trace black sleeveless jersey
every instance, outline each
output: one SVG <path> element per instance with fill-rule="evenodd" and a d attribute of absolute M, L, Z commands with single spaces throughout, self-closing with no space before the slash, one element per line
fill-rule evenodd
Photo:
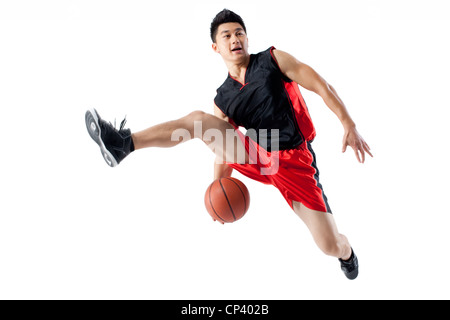
<path fill-rule="evenodd" d="M 305 141 L 311 141 L 315 136 L 315 130 L 305 103 L 299 89 L 298 84 L 292 81 L 283 75 L 273 55 L 274 46 L 265 51 L 250 55 L 250 61 L 245 74 L 245 83 L 240 83 L 229 74 L 226 80 L 218 90 L 214 101 L 217 107 L 237 125 L 249 129 L 255 129 L 257 138 L 250 136 L 255 141 L 265 147 L 268 151 L 272 151 L 271 139 L 276 138 L 271 136 L 273 129 L 278 129 L 279 150 L 294 149 Z M 266 140 L 262 145 L 262 139 Z"/>

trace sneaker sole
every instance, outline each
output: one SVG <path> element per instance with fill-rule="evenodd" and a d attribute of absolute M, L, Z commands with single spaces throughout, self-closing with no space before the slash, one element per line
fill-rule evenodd
<path fill-rule="evenodd" d="M 95 109 L 91 109 L 86 112 L 85 117 L 85 121 L 88 132 L 91 137 L 99 146 L 103 157 L 106 162 L 110 167 L 114 167 L 118 165 L 118 163 L 115 159 L 113 155 L 107 150 L 101 138 L 101 129 L 99 123 L 99 115 Z"/>

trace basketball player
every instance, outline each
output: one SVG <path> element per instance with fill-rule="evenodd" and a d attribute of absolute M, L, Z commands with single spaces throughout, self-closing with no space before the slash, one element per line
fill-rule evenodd
<path fill-rule="evenodd" d="M 215 153 L 220 161 L 215 162 L 214 179 L 230 175 L 234 169 L 255 180 L 277 187 L 293 210 L 306 224 L 319 248 L 326 254 L 338 258 L 346 278 L 353 280 L 358 276 L 358 260 L 347 238 L 339 232 L 319 180 L 319 172 L 316 165 L 316 159 L 311 143 L 315 136 L 315 130 L 298 85 L 319 95 L 340 120 L 344 128 L 343 153 L 349 145 L 354 151 L 358 161 L 364 163 L 366 153 L 372 156 L 368 145 L 359 134 L 344 104 L 333 87 L 312 69 L 289 54 L 273 47 L 257 54 L 248 54 L 248 41 L 245 24 L 239 15 L 226 9 L 216 15 L 211 25 L 212 49 L 222 57 L 229 71 L 227 79 L 217 91 L 213 115 L 200 111 L 195 111 L 180 119 L 156 125 L 140 132 L 131 133 L 130 129 L 124 129 L 125 119 L 118 130 L 102 119 L 95 109 L 86 112 L 86 123 L 89 134 L 100 147 L 105 160 L 113 168 L 134 150 L 152 147 L 173 147 L 183 141 L 195 138 L 203 140 Z M 262 174 L 262 161 L 250 161 L 249 152 L 255 148 L 272 158 L 276 155 L 278 163 L 277 170 L 269 174 Z M 222 139 L 224 144 L 213 143 L 204 134 L 208 130 L 216 130 L 225 136 L 231 131 L 238 133 L 240 140 L 231 147 L 226 145 L 226 139 Z M 237 129 L 241 126 L 257 134 L 249 139 Z M 173 134 L 178 130 L 184 131 L 183 139 L 173 139 Z M 239 162 L 236 155 L 243 151 L 246 156 L 244 162 Z M 276 143 L 271 135 L 274 131 L 276 135 Z M 201 130 L 196 127 L 200 122 Z"/>

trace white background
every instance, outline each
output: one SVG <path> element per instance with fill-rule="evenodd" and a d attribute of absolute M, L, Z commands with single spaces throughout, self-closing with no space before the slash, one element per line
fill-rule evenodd
<path fill-rule="evenodd" d="M 1 110 L 0 299 L 448 299 L 450 282 L 448 178 L 448 90 L 450 69 L 448 36 L 450 29 L 449 10 L 444 1 L 86 1 L 0 1 L 0 106 Z M 119 122 L 127 114 L 128 126 L 134 131 L 183 116 L 195 109 L 212 112 L 213 97 L 228 73 L 220 56 L 212 52 L 208 26 L 216 13 L 226 7 L 241 15 L 247 25 L 251 54 L 274 45 L 315 68 L 338 91 L 375 156 L 360 165 L 351 150 L 341 154 L 342 126 L 320 98 L 309 92 L 303 92 L 318 132 L 314 145 L 323 184 L 340 231 L 348 236 L 360 260 L 360 277 L 352 282 L 345 278 L 336 259 L 323 255 L 315 245 L 308 231 L 274 187 L 261 185 L 235 173 L 249 188 L 252 202 L 248 214 L 236 224 L 215 224 L 204 209 L 203 194 L 212 180 L 214 156 L 200 141 L 192 141 L 172 149 L 147 149 L 131 155 L 118 168 L 109 168 L 85 129 L 84 111 L 95 106 L 103 118 Z"/>

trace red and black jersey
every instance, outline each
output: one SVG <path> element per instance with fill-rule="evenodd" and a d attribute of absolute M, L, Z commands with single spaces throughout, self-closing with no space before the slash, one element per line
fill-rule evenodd
<path fill-rule="evenodd" d="M 272 129 L 278 129 L 279 137 L 279 150 L 293 149 L 306 141 L 312 141 L 315 136 L 315 130 L 306 105 L 297 84 L 285 76 L 281 71 L 278 64 L 273 55 L 274 46 L 265 51 L 250 55 L 250 61 L 245 74 L 245 83 L 240 83 L 229 74 L 226 80 L 218 90 L 214 101 L 217 107 L 237 125 L 249 129 L 255 129 L 257 137 L 255 142 L 259 143 L 262 138 L 267 141 L 267 150 L 271 152 L 271 138 Z M 264 137 L 259 136 L 264 131 Z"/>

